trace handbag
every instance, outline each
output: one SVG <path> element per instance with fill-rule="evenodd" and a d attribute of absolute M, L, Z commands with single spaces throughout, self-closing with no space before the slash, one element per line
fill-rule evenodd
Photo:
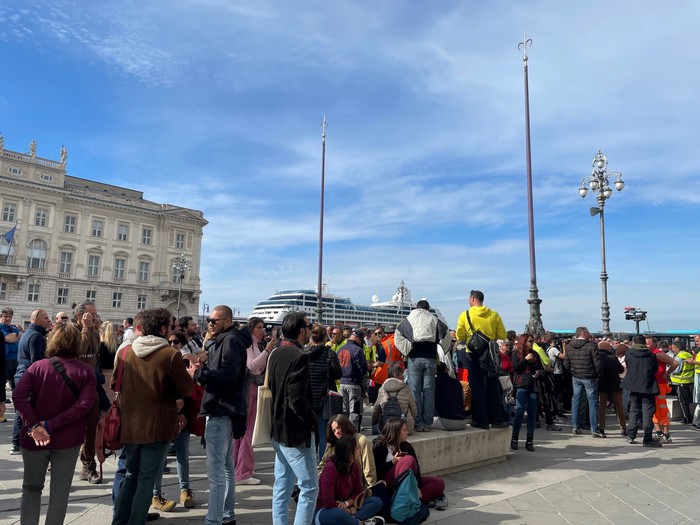
<path fill-rule="evenodd" d="M 272 395 L 269 386 L 269 362 L 268 364 L 263 385 L 258 387 L 257 410 L 251 442 L 253 446 L 265 444 L 271 442 L 272 424 Z"/>
<path fill-rule="evenodd" d="M 472 332 L 472 336 L 467 345 L 467 348 L 479 358 L 488 351 L 491 339 L 482 332 L 478 330 L 475 330 L 471 321 L 468 309 L 466 315 L 468 323 Z"/>
<path fill-rule="evenodd" d="M 130 346 L 123 349 L 117 365 L 115 387 L 115 398 L 107 412 L 98 423 L 98 431 L 101 423 L 103 428 L 103 441 L 106 448 L 110 450 L 119 450 L 122 446 L 120 439 L 120 421 L 121 417 L 120 410 L 119 395 L 121 390 L 125 353 L 132 348 Z"/>

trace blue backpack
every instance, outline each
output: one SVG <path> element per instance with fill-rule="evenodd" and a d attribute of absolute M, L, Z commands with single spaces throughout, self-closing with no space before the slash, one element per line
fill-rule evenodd
<path fill-rule="evenodd" d="M 396 478 L 393 485 L 393 492 L 391 497 L 390 514 L 393 519 L 398 522 L 403 522 L 419 513 L 421 509 L 421 503 L 418 494 L 418 485 L 416 477 L 412 470 L 407 469 Z"/>

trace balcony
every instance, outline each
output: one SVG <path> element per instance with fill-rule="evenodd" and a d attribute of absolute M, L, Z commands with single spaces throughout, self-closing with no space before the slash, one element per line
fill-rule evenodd
<path fill-rule="evenodd" d="M 44 268 L 27 268 L 28 275 L 37 275 L 41 276 L 45 275 L 46 271 Z"/>
<path fill-rule="evenodd" d="M 86 278 L 87 281 L 90 281 L 95 282 L 99 280 L 99 276 L 97 275 L 87 275 Z"/>
<path fill-rule="evenodd" d="M 113 277 L 113 282 L 119 284 L 123 284 L 127 281 L 123 278 L 115 277 Z"/>
<path fill-rule="evenodd" d="M 58 274 L 58 278 L 61 279 L 70 279 L 71 277 L 71 276 L 70 272 L 59 272 Z"/>

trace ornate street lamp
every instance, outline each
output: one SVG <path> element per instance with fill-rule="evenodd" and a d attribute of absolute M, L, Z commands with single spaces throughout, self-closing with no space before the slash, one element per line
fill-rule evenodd
<path fill-rule="evenodd" d="M 325 184 L 325 164 L 326 142 L 326 128 L 328 124 L 324 113 L 322 124 L 322 152 L 320 202 L 319 244 L 318 257 L 317 293 L 316 323 L 323 324 L 323 305 L 322 301 L 323 297 L 322 272 L 323 262 L 324 204 Z"/>
<path fill-rule="evenodd" d="M 177 272 L 178 276 L 179 286 L 178 290 L 177 309 L 177 318 L 179 321 L 180 315 L 182 285 L 185 275 L 185 271 L 189 271 L 191 268 L 191 261 L 185 258 L 184 250 L 180 256 L 173 260 L 172 268 Z"/>
<path fill-rule="evenodd" d="M 590 216 L 600 215 L 601 259 L 602 303 L 601 307 L 603 328 L 602 332 L 604 336 L 610 336 L 610 310 L 607 297 L 607 282 L 608 278 L 606 267 L 604 207 L 606 201 L 614 193 L 610 186 L 609 178 L 615 175 L 614 185 L 618 192 L 622 191 L 624 184 L 621 172 L 617 171 L 608 172 L 608 160 L 599 149 L 593 161 L 593 170 L 591 175 L 582 179 L 579 194 L 582 198 L 586 197 L 589 189 L 597 193 L 597 207 L 590 207 Z"/>

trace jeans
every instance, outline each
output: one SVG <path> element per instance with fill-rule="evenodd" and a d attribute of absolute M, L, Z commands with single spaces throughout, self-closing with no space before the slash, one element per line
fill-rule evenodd
<path fill-rule="evenodd" d="M 126 447 L 122 447 L 118 457 L 117 468 L 115 472 L 114 477 L 112 492 L 112 505 L 115 506 L 118 498 L 119 493 L 123 485 L 126 473 Z"/>
<path fill-rule="evenodd" d="M 310 447 L 301 446 L 297 447 L 286 447 L 273 439 L 271 443 L 275 454 L 274 477 L 272 504 L 272 518 L 273 525 L 288 525 L 289 503 L 296 478 L 300 492 L 293 525 L 308 525 L 312 523 L 318 492 L 317 464 L 315 454 L 315 443 L 314 434 L 310 433 Z"/>
<path fill-rule="evenodd" d="M 416 412 L 414 427 L 420 429 L 425 427 L 429 428 L 432 426 L 435 409 L 435 379 L 437 363 L 436 359 L 424 358 L 420 357 L 414 358 L 409 357 L 407 368 L 407 382 L 416 402 Z"/>
<path fill-rule="evenodd" d="M 383 506 L 382 500 L 378 497 L 370 496 L 365 498 L 364 502 L 361 508 L 357 510 L 356 515 L 351 515 L 339 508 L 320 509 L 316 512 L 316 516 L 314 520 L 314 525 L 357 525 L 359 521 L 365 520 L 379 514 Z"/>
<path fill-rule="evenodd" d="M 579 417 L 578 410 L 584 388 L 585 388 L 588 405 L 591 432 L 595 432 L 598 428 L 598 379 L 585 379 L 573 377 L 572 380 L 573 387 L 572 416 L 572 424 L 574 429 L 579 429 Z"/>
<path fill-rule="evenodd" d="M 22 419 L 15 408 L 15 416 L 13 424 L 12 439 L 12 445 L 20 448 L 20 435 L 22 424 Z M 14 377 L 14 385 L 16 386 L 19 382 L 25 371 L 27 367 L 23 365 L 17 367 Z M 3 381 L 3 392 L 5 383 Z"/>
<path fill-rule="evenodd" d="M 180 433 L 174 442 L 177 462 L 177 470 L 180 489 L 189 489 L 189 442 L 190 434 L 188 430 L 184 429 Z M 153 490 L 153 496 L 161 495 L 162 487 L 163 471 L 161 470 L 160 474 L 156 477 Z"/>
<path fill-rule="evenodd" d="M 233 442 L 233 460 L 235 467 L 235 477 L 236 481 L 240 481 L 248 479 L 253 476 L 255 467 L 252 437 L 257 411 L 257 401 L 258 385 L 254 383 L 249 383 L 249 397 L 246 424 L 246 434 Z"/>
<path fill-rule="evenodd" d="M 79 452 L 79 447 L 74 447 L 69 449 L 30 451 L 23 449 L 22 454 L 24 471 L 22 489 L 20 524 L 25 525 L 38 525 L 39 521 L 41 505 L 41 496 L 44 485 L 48 465 L 51 464 L 49 502 L 45 524 L 50 525 L 60 525 L 64 523 L 71 485 L 77 457 Z"/>
<path fill-rule="evenodd" d="M 15 376 L 17 371 L 18 365 L 18 359 L 5 359 L 5 376 L 7 381 L 9 381 L 12 393 L 14 391 L 16 384 Z M 5 383 L 3 383 L 2 387 L 5 388 Z"/>
<path fill-rule="evenodd" d="M 319 462 L 321 461 L 327 445 L 326 438 L 326 431 L 329 419 L 323 419 L 323 413 L 324 411 L 322 407 L 321 409 L 315 410 L 319 423 L 319 439 L 317 457 Z"/>
<path fill-rule="evenodd" d="M 631 391 L 630 396 L 630 410 L 628 430 L 628 438 L 635 439 L 637 435 L 637 421 L 639 420 L 641 411 L 642 426 L 644 434 L 643 443 L 650 443 L 653 439 L 653 424 L 652 419 L 656 408 L 655 397 L 653 394 L 639 394 Z"/>
<path fill-rule="evenodd" d="M 163 441 L 146 444 L 126 444 L 126 474 L 122 487 L 119 491 L 114 510 L 112 525 L 123 525 L 145 522 L 152 497 L 152 491 L 156 477 L 162 471 L 167 452 L 169 441 Z"/>
<path fill-rule="evenodd" d="M 340 391 L 343 396 L 343 409 L 344 413 L 355 427 L 357 432 L 361 432 L 362 412 L 363 410 L 362 393 L 361 385 L 342 384 L 340 386 Z"/>
<path fill-rule="evenodd" d="M 208 416 L 206 422 L 205 434 L 206 444 L 206 459 L 207 475 L 210 486 L 210 490 L 208 506 L 208 511 L 204 519 L 204 523 L 210 525 L 219 525 L 225 520 L 231 520 L 235 518 L 235 474 L 232 456 L 233 431 L 231 418 L 227 416 L 214 417 Z"/>
<path fill-rule="evenodd" d="M 538 393 L 524 388 L 517 388 L 515 393 L 516 405 L 512 431 L 512 439 L 516 440 L 518 439 L 524 413 L 527 409 L 527 438 L 530 442 L 534 435 L 537 411 L 538 403 Z"/>

